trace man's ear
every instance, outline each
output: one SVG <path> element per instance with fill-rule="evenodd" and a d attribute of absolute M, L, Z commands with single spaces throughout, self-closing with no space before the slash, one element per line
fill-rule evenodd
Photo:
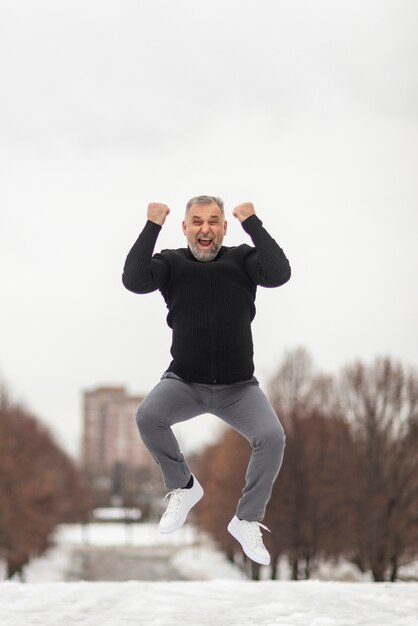
<path fill-rule="evenodd" d="M 224 235 L 226 234 L 227 230 L 227 228 L 228 224 L 226 220 L 224 222 Z"/>
<path fill-rule="evenodd" d="M 186 235 L 186 223 L 184 219 L 182 223 L 183 234 Z"/>

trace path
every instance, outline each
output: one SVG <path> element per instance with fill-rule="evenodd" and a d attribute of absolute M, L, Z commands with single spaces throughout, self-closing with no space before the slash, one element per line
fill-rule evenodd
<path fill-rule="evenodd" d="M 169 545 L 148 547 L 144 546 L 88 546 L 75 546 L 73 550 L 70 570 L 65 577 L 67 581 L 83 580 L 88 581 L 126 581 L 130 580 L 153 581 L 163 581 L 184 580 L 184 577 L 180 575 L 170 562 L 171 557 L 175 554 L 178 548 Z"/>

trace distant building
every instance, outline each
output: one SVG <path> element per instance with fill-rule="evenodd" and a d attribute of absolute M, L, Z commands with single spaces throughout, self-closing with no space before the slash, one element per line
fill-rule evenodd
<path fill-rule="evenodd" d="M 82 463 L 86 477 L 95 496 L 96 505 L 116 504 L 125 505 L 139 504 L 153 479 L 159 478 L 158 467 L 140 438 L 135 421 L 136 412 L 144 397 L 140 396 L 129 396 L 124 387 L 106 386 L 84 392 L 84 420 L 82 454 Z"/>

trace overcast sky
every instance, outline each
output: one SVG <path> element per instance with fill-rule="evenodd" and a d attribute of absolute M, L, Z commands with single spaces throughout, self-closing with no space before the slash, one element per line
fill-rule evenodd
<path fill-rule="evenodd" d="M 286 350 L 305 345 L 319 368 L 332 373 L 357 357 L 370 363 L 377 355 L 388 355 L 418 367 L 417 317 L 418 221 L 418 4 L 413 0 L 214 0 L 205 3 L 194 0 L 2 0 L 0 7 L 0 277 L 1 283 L 0 374 L 15 398 L 22 401 L 46 423 L 71 453 L 77 454 L 80 439 L 82 392 L 98 385 L 122 384 L 133 394 L 149 392 L 169 364 L 170 330 L 165 326 L 166 307 L 160 294 L 134 295 L 122 287 L 121 275 L 125 257 L 145 223 L 147 202 L 165 202 L 172 208 L 155 249 L 185 246 L 181 225 L 186 200 L 199 193 L 223 197 L 230 226 L 224 245 L 251 242 L 231 213 L 237 203 L 252 201 L 261 220 L 288 255 L 294 273 L 290 282 L 279 289 L 258 289 L 257 316 L 253 324 L 256 374 L 264 388 Z M 181 435 L 187 448 L 209 433 L 216 421 L 200 418 Z"/>

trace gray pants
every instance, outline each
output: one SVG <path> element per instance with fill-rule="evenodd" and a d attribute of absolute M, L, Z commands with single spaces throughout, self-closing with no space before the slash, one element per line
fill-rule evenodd
<path fill-rule="evenodd" d="M 204 413 L 210 413 L 219 417 L 247 439 L 251 443 L 252 453 L 247 470 L 245 485 L 235 514 L 241 519 L 249 521 L 262 521 L 266 507 L 271 495 L 273 484 L 279 472 L 282 462 L 285 444 L 285 436 L 281 423 L 255 377 L 249 380 L 228 385 L 188 383 L 172 372 L 165 372 L 160 381 L 139 406 L 136 417 L 138 428 L 143 441 L 162 470 L 165 485 L 168 490 L 185 486 L 190 478 L 191 472 L 180 450 L 171 426 L 177 423 L 185 421 Z"/>

